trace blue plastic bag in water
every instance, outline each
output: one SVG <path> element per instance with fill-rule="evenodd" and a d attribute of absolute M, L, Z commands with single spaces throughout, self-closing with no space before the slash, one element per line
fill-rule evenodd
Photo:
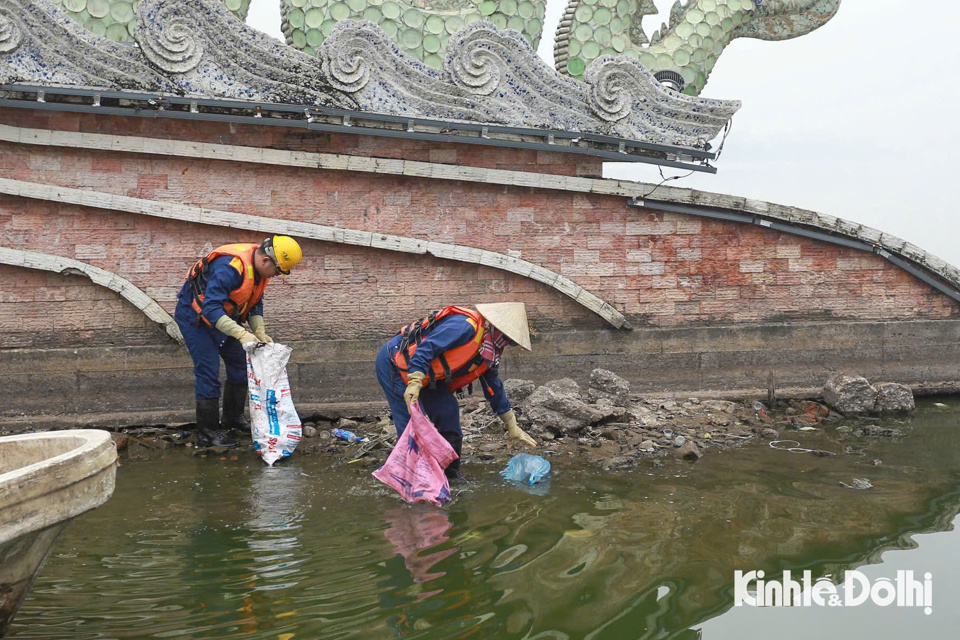
<path fill-rule="evenodd" d="M 528 454 L 517 454 L 508 463 L 507 468 L 501 471 L 501 475 L 508 480 L 525 482 L 529 485 L 533 485 L 549 474 L 551 467 L 550 462 L 539 456 Z"/>

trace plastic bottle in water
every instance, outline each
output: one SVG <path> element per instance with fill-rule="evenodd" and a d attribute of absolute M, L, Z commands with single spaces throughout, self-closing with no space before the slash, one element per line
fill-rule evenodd
<path fill-rule="evenodd" d="M 343 429 L 337 428 L 332 431 L 333 437 L 344 440 L 351 443 L 363 442 L 365 439 L 360 437 L 353 433 L 349 431 Z"/>

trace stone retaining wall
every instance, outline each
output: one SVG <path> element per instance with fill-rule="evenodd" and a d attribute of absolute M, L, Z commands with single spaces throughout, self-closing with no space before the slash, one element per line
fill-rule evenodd
<path fill-rule="evenodd" d="M 631 380 L 633 392 L 650 394 L 680 392 L 692 395 L 730 390 L 765 390 L 772 376 L 776 390 L 819 390 L 834 371 L 859 372 L 871 380 L 901 382 L 921 390 L 960 390 L 960 320 L 932 321 L 835 323 L 827 322 L 676 328 L 641 328 L 629 333 L 606 329 L 549 332 L 541 335 L 532 353 L 508 352 L 501 375 L 543 381 L 569 376 L 586 385 L 590 370 L 601 366 Z M 5 374 L 7 403 L 0 407 L 0 418 L 34 414 L 174 411 L 192 408 L 192 376 L 190 359 L 182 347 L 163 343 L 164 335 L 157 329 L 155 346 L 137 345 L 74 349 L 42 348 L 0 350 L 0 368 Z M 382 401 L 372 367 L 381 340 L 368 338 L 355 340 L 299 340 L 288 370 L 297 403 L 312 404 Z"/>

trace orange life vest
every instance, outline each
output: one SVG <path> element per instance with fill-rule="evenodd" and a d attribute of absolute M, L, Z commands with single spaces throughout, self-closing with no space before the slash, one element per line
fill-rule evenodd
<path fill-rule="evenodd" d="M 488 363 L 479 355 L 484 333 L 484 318 L 479 312 L 452 306 L 448 306 L 433 313 L 401 329 L 400 334 L 403 338 L 393 360 L 404 382 L 408 382 L 408 365 L 418 346 L 423 341 L 425 331 L 429 332 L 438 321 L 445 317 L 453 315 L 464 315 L 475 330 L 475 336 L 467 343 L 444 352 L 432 360 L 428 378 L 431 385 L 438 381 L 445 381 L 451 392 L 465 387 L 478 378 L 488 369 Z"/>
<path fill-rule="evenodd" d="M 198 319 L 208 326 L 212 326 L 202 313 L 205 291 L 209 275 L 210 263 L 215 259 L 222 256 L 233 256 L 230 266 L 236 269 L 243 278 L 241 285 L 230 292 L 228 301 L 224 302 L 223 309 L 229 317 L 238 322 L 245 321 L 250 311 L 261 299 L 268 282 L 268 278 L 261 278 L 257 285 L 254 262 L 254 255 L 259 244 L 240 243 L 220 246 L 205 257 L 197 261 L 188 272 L 187 279 L 191 284 L 193 298 L 191 306 L 198 313 Z"/>

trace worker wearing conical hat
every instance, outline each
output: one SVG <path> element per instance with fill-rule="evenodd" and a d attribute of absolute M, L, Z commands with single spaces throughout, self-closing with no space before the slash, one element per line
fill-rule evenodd
<path fill-rule="evenodd" d="M 426 414 L 457 453 L 458 458 L 446 468 L 446 475 L 453 480 L 464 480 L 460 467 L 462 440 L 459 405 L 453 393 L 476 382 L 506 428 L 509 440 L 536 447 L 536 442 L 520 428 L 498 375 L 499 362 L 503 349 L 510 345 L 518 345 L 527 350 L 531 349 L 529 330 L 523 303 L 476 304 L 476 310 L 452 306 L 441 309 L 405 327 L 381 348 L 377 360 L 377 378 L 385 393 L 399 437 L 410 420 L 409 407 L 419 400 Z"/>

